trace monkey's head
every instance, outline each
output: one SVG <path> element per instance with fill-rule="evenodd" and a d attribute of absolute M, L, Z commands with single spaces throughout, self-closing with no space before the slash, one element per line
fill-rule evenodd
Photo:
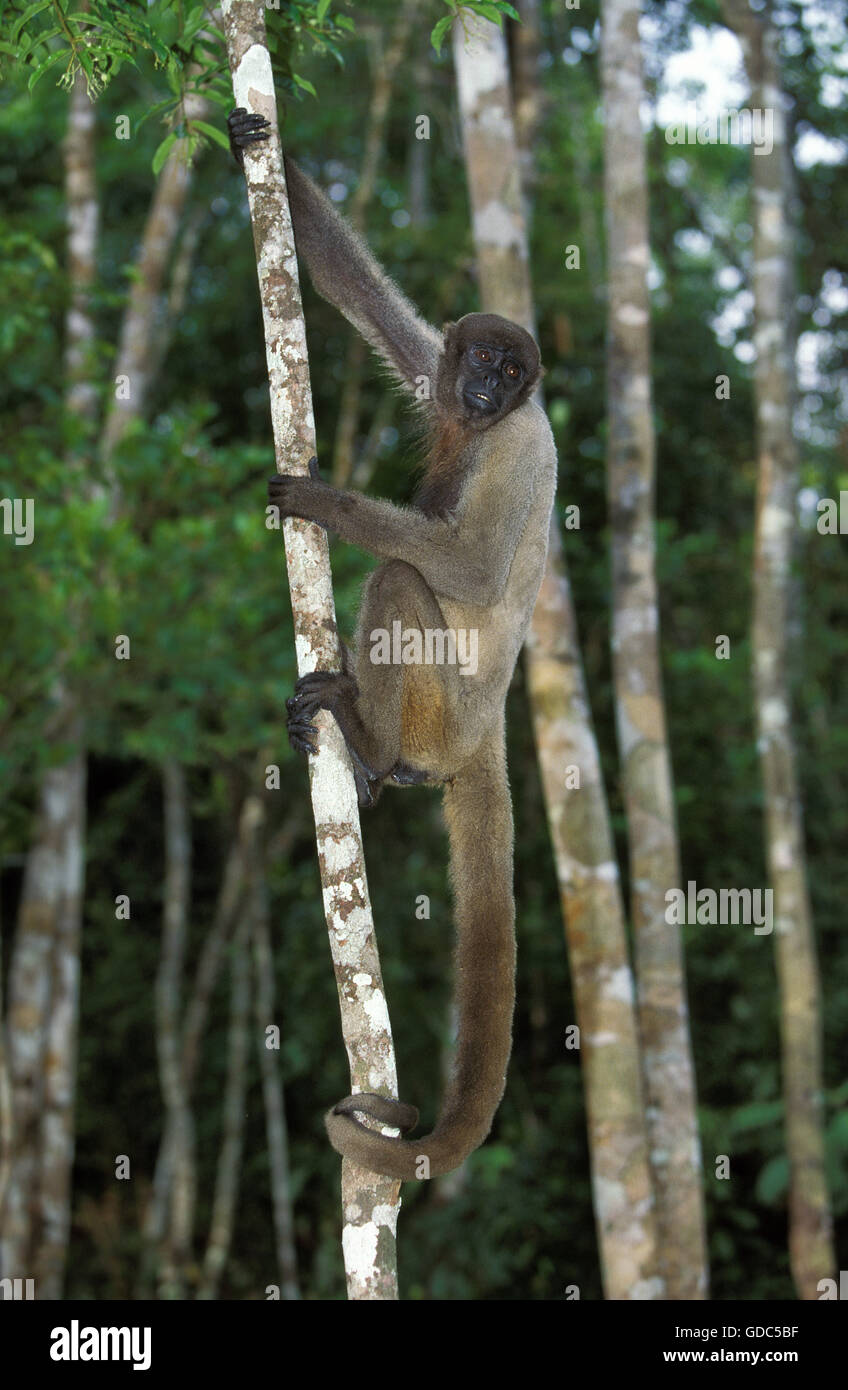
<path fill-rule="evenodd" d="M 502 419 L 529 397 L 541 375 L 540 352 L 532 336 L 521 327 L 498 315 L 473 313 L 445 326 L 443 347 L 436 387 L 436 401 L 449 415 L 458 415 L 467 428 L 482 430 Z"/>

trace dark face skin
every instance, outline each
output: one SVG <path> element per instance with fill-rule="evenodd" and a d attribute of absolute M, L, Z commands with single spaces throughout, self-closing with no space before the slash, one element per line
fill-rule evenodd
<path fill-rule="evenodd" d="M 461 366 L 461 393 L 463 402 L 470 415 L 480 417 L 497 414 L 518 393 L 525 379 L 526 373 L 523 366 L 511 352 L 487 343 L 480 342 L 470 344 L 463 355 Z"/>

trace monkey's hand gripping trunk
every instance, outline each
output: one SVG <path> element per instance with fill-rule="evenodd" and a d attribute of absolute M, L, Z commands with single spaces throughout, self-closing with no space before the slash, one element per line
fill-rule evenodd
<path fill-rule="evenodd" d="M 470 763 L 444 788 L 444 808 L 448 827 L 457 930 L 454 989 L 457 1003 L 458 1043 L 453 1072 L 434 1131 L 418 1139 L 390 1138 L 364 1126 L 355 1116 L 355 1112 L 406 1131 L 417 1123 L 417 1111 L 401 1102 L 365 1093 L 347 1098 L 325 1115 L 330 1141 L 339 1153 L 372 1171 L 405 1180 L 433 1178 L 453 1170 L 486 1139 L 503 1093 L 510 1052 L 515 990 L 515 946 L 512 872 L 513 826 L 505 757 L 502 721 L 482 742 Z"/>

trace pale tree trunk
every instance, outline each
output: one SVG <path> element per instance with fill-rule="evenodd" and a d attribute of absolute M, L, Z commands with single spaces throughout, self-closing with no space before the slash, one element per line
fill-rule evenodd
<path fill-rule="evenodd" d="M 511 57 L 511 85 L 516 143 L 521 172 L 521 182 L 528 200 L 532 200 L 537 174 L 534 146 L 543 113 L 543 92 L 539 77 L 541 41 L 541 0 L 521 0 L 516 7 L 521 21 L 510 26 Z"/>
<path fill-rule="evenodd" d="M 237 831 L 226 858 L 210 929 L 205 935 L 182 1020 L 180 1043 L 180 1058 L 183 1092 L 186 1104 L 190 1103 L 199 1062 L 201 1046 L 207 1023 L 213 993 L 237 917 L 242 908 L 247 867 L 250 798 L 246 798 L 240 811 Z M 166 1115 L 154 1172 L 152 1190 L 143 1222 L 143 1236 L 146 1249 L 140 1273 L 137 1297 L 148 1297 L 152 1274 L 157 1264 L 168 1221 L 177 1152 L 175 1146 L 174 1118 L 169 1110 Z"/>
<path fill-rule="evenodd" d="M 581 1039 L 595 1208 L 605 1296 L 611 1299 L 653 1299 L 661 1296 L 636 1023 L 624 915 L 599 759 L 584 682 L 574 611 L 557 519 L 553 517 L 546 570 L 526 646 L 531 708 L 550 832 L 554 848 Z M 454 28 L 454 51 L 483 308 L 500 313 L 535 332 L 519 165 L 511 107 L 505 41 L 496 24 L 468 17 Z M 579 767 L 580 788 L 568 790 L 568 765 Z"/>
<path fill-rule="evenodd" d="M 74 1148 L 74 1112 L 79 991 L 79 946 L 83 897 L 86 800 L 86 772 L 82 721 L 73 690 L 60 673 L 54 682 L 52 715 L 45 733 L 48 745 L 66 744 L 74 751 L 42 776 L 35 838 L 28 856 L 10 970 L 8 1024 L 9 1073 L 14 1140 L 7 1155 L 5 1205 L 0 1207 L 0 1276 L 36 1277 L 38 1299 L 61 1298 L 70 1218 L 70 1190 Z M 64 147 L 70 299 L 65 326 L 66 411 L 89 424 L 96 409 L 91 357 L 95 329 L 90 296 L 96 273 L 98 214 L 94 149 L 94 111 L 79 75 L 70 96 L 68 129 Z M 78 456 L 68 459 L 68 469 L 83 487 Z"/>
<path fill-rule="evenodd" d="M 241 901 L 245 868 L 243 838 L 240 832 L 234 840 L 226 859 L 212 924 L 204 939 L 185 1013 L 181 1039 L 181 1063 L 186 1103 L 190 1101 L 213 991 Z M 137 1297 L 147 1297 L 152 1271 L 158 1260 L 158 1251 L 164 1239 L 169 1209 L 175 1156 L 173 1123 L 171 1113 L 167 1113 L 157 1156 L 151 1193 L 143 1223 L 143 1237 L 146 1249 L 142 1264 Z"/>
<path fill-rule="evenodd" d="M 773 149 L 753 152 L 753 282 L 756 359 L 754 371 L 758 478 L 754 548 L 752 652 L 758 743 L 765 795 L 767 864 L 774 895 L 774 936 L 780 996 L 781 1054 L 787 1149 L 790 1163 L 789 1238 L 791 1268 L 799 1298 L 817 1300 L 819 1280 L 834 1276 L 837 1267 L 825 1165 L 820 984 L 807 879 L 802 808 L 793 731 L 788 628 L 794 539 L 797 533 L 798 451 L 793 432 L 794 362 L 794 278 L 792 262 L 791 153 L 787 138 L 777 31 L 766 15 L 753 13 L 744 0 L 724 4 L 727 20 L 741 40 L 751 88 L 751 108 L 773 113 Z"/>
<path fill-rule="evenodd" d="M 193 1124 L 183 1072 L 181 1044 L 181 998 L 190 898 L 191 849 L 190 820 L 185 769 L 174 760 L 163 765 L 165 865 L 163 893 L 163 928 L 160 960 L 155 986 L 157 1051 L 162 1095 L 166 1113 L 166 1127 L 172 1134 L 172 1157 L 168 1215 L 162 1245 L 159 1278 L 161 1298 L 183 1298 L 185 1290 L 185 1272 L 191 1253 L 195 1189 Z"/>
<path fill-rule="evenodd" d="M 658 601 L 655 567 L 655 463 L 651 392 L 650 305 L 647 278 L 649 263 L 646 166 L 640 112 L 643 90 L 638 28 L 639 0 L 606 0 L 603 10 L 601 62 L 605 128 L 605 182 L 608 270 L 607 354 L 608 436 L 608 486 L 613 554 L 613 675 L 627 819 L 640 1019 L 651 1134 L 651 1155 L 657 1196 L 662 1266 L 670 1300 L 706 1298 L 707 1276 L 701 1163 L 681 932 L 666 921 L 666 892 L 679 887 L 680 871 L 671 767 L 660 668 Z"/>
<path fill-rule="evenodd" d="M 279 139 L 271 64 L 265 41 L 264 10 L 259 0 L 225 0 L 223 11 L 236 105 L 264 115 L 271 123 L 271 138 L 246 153 L 244 160 L 263 314 L 277 470 L 305 474 L 316 447 L 305 333 L 292 229 Z M 341 733 L 331 716 L 324 710 L 315 717 L 320 733 L 319 754 L 308 761 L 324 905 L 353 1091 L 375 1091 L 397 1098 L 396 1065 L 368 892 L 354 778 Z M 396 1227 L 399 1204 L 399 1183 L 342 1161 L 343 1248 L 349 1299 L 384 1300 L 397 1298 Z M 299 672 L 340 669 L 341 655 L 336 626 L 326 533 L 318 525 L 287 517 L 284 532 Z"/>
<path fill-rule="evenodd" d="M 417 0 L 402 0 L 385 52 L 376 56 L 370 105 L 360 177 L 349 208 L 349 220 L 359 233 L 364 231 L 367 208 L 374 194 L 379 160 L 383 149 L 389 105 L 395 77 L 405 51 Z M 339 488 L 348 485 L 353 472 L 355 444 L 359 420 L 362 376 L 366 355 L 366 346 L 359 333 L 351 332 L 348 337 L 348 343 L 333 454 L 332 479 Z"/>
<path fill-rule="evenodd" d="M 254 992 L 256 1037 L 265 1111 L 276 1251 L 281 1300 L 294 1301 L 300 1298 L 295 1244 L 287 1129 L 283 1090 L 279 1069 L 279 1050 L 269 1046 L 266 1029 L 273 1025 L 276 1013 L 273 953 L 271 939 L 264 847 L 262 840 L 265 810 L 257 797 L 248 852 L 249 858 L 248 870 L 255 984 Z"/>
<path fill-rule="evenodd" d="M 242 918 L 234 938 L 231 954 L 231 1007 L 227 1051 L 227 1067 L 222 1116 L 222 1140 L 217 1169 L 210 1226 L 197 1299 L 213 1299 L 217 1297 L 221 1278 L 230 1250 L 237 1202 L 242 1154 L 250 1036 L 251 973 L 250 946 L 251 925 L 249 905 L 242 911 Z"/>
<path fill-rule="evenodd" d="M 158 379 L 170 345 L 175 326 L 180 322 L 188 296 L 196 253 L 201 236 L 210 214 L 205 206 L 199 205 L 193 210 L 186 219 L 173 260 L 168 286 L 161 314 L 157 318 L 150 354 L 149 383 L 154 384 Z"/>
<path fill-rule="evenodd" d="M 177 139 L 159 173 L 136 259 L 114 367 L 115 394 L 111 401 L 101 438 L 101 453 L 107 463 L 135 420 L 143 414 L 156 368 L 161 364 L 161 347 L 166 309 L 165 286 L 168 268 L 180 226 L 192 178 L 193 168 L 188 159 L 187 139 Z M 212 108 L 207 100 L 195 93 L 188 93 L 184 99 L 185 119 L 208 119 Z M 114 511 L 120 505 L 117 484 L 110 480 L 110 495 Z M 187 78 L 197 70 L 189 68 Z"/>

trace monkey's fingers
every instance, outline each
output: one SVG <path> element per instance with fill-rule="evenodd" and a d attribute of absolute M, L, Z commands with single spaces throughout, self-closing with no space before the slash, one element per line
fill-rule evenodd
<path fill-rule="evenodd" d="M 306 719 L 311 719 L 321 708 L 329 708 L 329 702 L 320 691 L 297 692 L 286 701 L 286 706 L 290 718 L 297 722 L 302 722 Z"/>
<path fill-rule="evenodd" d="M 318 481 L 322 481 L 319 463 L 316 455 L 309 460 L 308 466 L 309 472 L 312 479 Z"/>
<path fill-rule="evenodd" d="M 228 126 L 232 134 L 260 133 L 264 131 L 270 130 L 270 123 L 262 114 L 248 112 L 245 108 L 234 108 L 228 118 Z"/>
<path fill-rule="evenodd" d="M 245 108 L 235 108 L 228 117 L 228 128 L 230 147 L 234 157 L 242 169 L 244 168 L 244 152 L 249 145 L 270 137 L 270 123 L 261 115 L 247 112 Z"/>

